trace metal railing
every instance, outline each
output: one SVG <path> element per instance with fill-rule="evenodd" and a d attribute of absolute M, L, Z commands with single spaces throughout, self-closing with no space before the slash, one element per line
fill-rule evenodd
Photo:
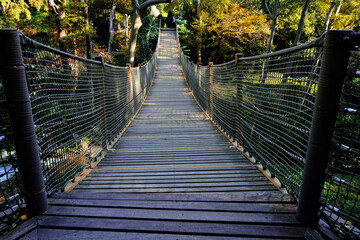
<path fill-rule="evenodd" d="M 24 214 L 36 215 L 44 211 L 47 207 L 46 194 L 61 190 L 77 175 L 86 168 L 99 161 L 118 139 L 129 124 L 141 106 L 150 88 L 155 72 L 158 53 L 158 46 L 150 61 L 140 67 L 119 67 L 106 64 L 102 61 L 89 60 L 66 53 L 34 41 L 15 30 L 0 30 L 1 55 L 0 60 L 1 73 L 0 90 L 1 113 L 0 142 L 1 151 L 0 162 L 1 193 L 0 198 L 0 231 L 4 232 L 19 221 Z M 26 125 L 30 139 L 20 132 L 21 124 Z M 28 175 L 34 168 L 37 172 L 37 178 Z M 24 124 L 21 117 L 27 114 L 29 122 Z M 29 139 L 26 143 L 16 143 L 17 139 Z M 12 61 L 10 56 L 17 55 L 17 62 Z M 20 103 L 26 107 L 20 109 Z M 18 85 L 22 92 L 17 91 Z M 9 70 L 15 73 L 8 74 Z M 19 82 L 17 86 L 12 83 Z M 19 96 L 24 98 L 19 100 Z M 159 33 L 158 44 L 160 40 Z"/>
<path fill-rule="evenodd" d="M 253 163 L 262 165 L 262 170 L 270 171 L 272 177 L 276 177 L 287 191 L 299 199 L 298 220 L 307 225 L 314 226 L 318 223 L 319 215 L 325 220 L 342 236 L 359 237 L 360 185 L 359 135 L 360 131 L 359 113 L 360 109 L 360 52 L 357 47 L 351 53 L 351 57 L 348 62 L 351 47 L 359 46 L 359 34 L 348 31 L 330 31 L 318 39 L 303 45 L 264 55 L 249 57 L 243 57 L 237 53 L 234 61 L 216 65 L 199 66 L 189 61 L 182 51 L 179 41 L 180 60 L 188 85 L 193 93 L 194 97 L 213 122 L 231 138 Z M 340 110 L 338 114 L 340 94 L 343 88 Z M 332 137 L 336 121 L 335 137 Z M 329 169 L 325 169 L 329 161 Z"/>

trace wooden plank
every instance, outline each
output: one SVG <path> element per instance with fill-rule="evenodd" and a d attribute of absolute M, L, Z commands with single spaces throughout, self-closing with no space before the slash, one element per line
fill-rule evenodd
<path fill-rule="evenodd" d="M 124 152 L 137 152 L 139 153 L 153 151 L 160 151 L 179 150 L 190 150 L 199 151 L 197 150 L 203 151 L 209 149 L 226 149 L 229 147 L 227 146 L 215 146 L 217 145 L 209 146 L 205 146 L 207 147 L 201 146 L 178 146 L 174 147 L 174 145 L 171 147 L 166 147 L 146 148 L 135 147 L 131 148 L 122 148 L 118 145 L 114 146 L 116 149 L 117 150 L 112 149 L 113 151 Z"/>
<path fill-rule="evenodd" d="M 191 182 L 186 183 L 172 182 L 168 183 L 146 184 L 144 182 L 140 182 L 140 184 L 130 183 L 129 184 L 123 183 L 118 183 L 114 181 L 110 181 L 94 182 L 85 181 L 81 182 L 77 189 L 81 189 L 88 188 L 88 189 L 95 188 L 105 188 L 128 189 L 147 188 L 145 189 L 154 188 L 160 188 L 158 189 L 165 188 L 193 188 L 216 187 L 234 187 L 257 186 L 272 186 L 272 184 L 268 181 L 236 182 L 232 181 L 224 182 L 201 182 L 189 183 Z"/>
<path fill-rule="evenodd" d="M 144 232 L 132 232 L 102 231 L 98 230 L 62 229 L 38 229 L 39 239 L 43 239 L 45 240 L 49 239 L 56 240 L 75 240 L 84 239 L 88 240 L 109 239 L 134 240 L 138 239 L 155 240 L 167 240 L 171 239 L 184 240 L 231 240 L 240 239 L 237 237 L 213 236 L 205 235 L 193 235 L 185 234 L 187 235 L 177 234 L 156 233 Z M 240 238 L 243 240 L 254 240 L 265 239 L 263 238 L 252 238 Z"/>
<path fill-rule="evenodd" d="M 211 172 L 219 172 L 223 173 L 226 172 L 249 173 L 255 173 L 259 172 L 257 169 L 251 166 L 241 166 L 223 167 L 221 168 L 214 165 L 213 167 L 201 168 L 175 168 L 177 167 L 171 168 L 158 168 L 154 169 L 148 168 L 141 168 L 141 167 L 134 169 L 108 168 L 100 168 L 100 167 L 93 169 L 92 174 L 101 174 L 105 172 L 111 172 L 112 174 L 119 173 L 124 174 L 128 174 L 143 173 L 156 175 L 157 174 L 165 174 L 163 173 L 170 174 L 199 174 Z"/>
<path fill-rule="evenodd" d="M 51 195 L 52 198 L 83 199 L 91 199 L 124 200 L 143 200 L 150 201 L 154 200 L 169 201 L 189 201 L 212 202 L 255 202 L 264 203 L 291 202 L 291 203 L 295 202 L 294 198 L 289 194 L 261 192 L 262 193 L 229 193 L 207 194 L 205 196 L 201 194 L 140 194 L 98 193 L 88 193 L 84 192 L 79 194 L 74 192 L 56 192 Z"/>
<path fill-rule="evenodd" d="M 250 212 L 252 213 L 244 212 L 228 212 L 204 210 L 200 211 L 186 209 L 186 211 L 182 210 L 154 209 L 121 208 L 112 208 L 110 209 L 106 207 L 64 206 L 50 206 L 48 210 L 43 214 L 46 215 L 84 217 L 118 218 L 135 219 L 166 220 L 210 222 L 241 223 L 249 224 L 251 223 L 262 224 L 276 224 L 299 225 L 295 218 L 295 214 L 283 213 L 262 213 Z"/>
<path fill-rule="evenodd" d="M 81 206 L 123 208 L 137 208 L 160 209 L 196 210 L 208 210 L 240 212 L 254 212 L 277 213 L 296 213 L 296 204 L 287 202 L 283 203 L 264 203 L 254 202 L 250 203 L 248 202 L 244 203 L 234 202 L 200 202 L 178 201 L 170 201 L 154 200 L 150 201 L 142 200 L 127 200 L 119 199 L 115 200 L 101 199 L 75 199 L 49 198 L 49 205 L 72 206 Z"/>
<path fill-rule="evenodd" d="M 207 152 L 202 153 L 198 151 L 196 151 L 196 153 L 187 152 L 186 154 L 184 153 L 179 152 L 175 153 L 158 153 L 154 152 L 144 153 L 140 156 L 146 157 L 159 158 L 163 158 L 168 159 L 166 158 L 179 159 L 212 159 L 216 159 L 220 160 L 225 159 L 232 159 L 245 160 L 246 158 L 238 154 L 233 154 L 224 152 L 220 153 L 215 153 L 217 152 L 212 153 L 205 151 Z M 138 158 L 139 156 L 135 154 L 128 154 L 124 152 L 121 153 L 117 152 L 110 152 L 112 153 L 108 153 L 107 158 L 110 159 L 129 159 L 129 160 Z"/>
<path fill-rule="evenodd" d="M 235 161 L 231 160 L 227 161 L 221 161 L 217 160 L 213 161 L 195 161 L 197 160 L 190 161 L 192 160 L 184 161 L 168 161 L 154 162 L 146 161 L 133 163 L 109 160 L 109 161 L 102 163 L 104 164 L 99 165 L 99 168 L 105 167 L 104 168 L 112 166 L 119 167 L 126 167 L 131 168 L 131 167 L 135 168 L 140 167 L 142 168 L 147 167 L 159 167 L 159 168 L 167 166 L 168 167 L 184 167 L 188 168 L 191 167 L 196 168 L 194 167 L 209 166 L 216 166 L 220 167 L 233 166 L 242 166 L 249 167 L 249 166 L 253 167 L 254 166 L 250 163 L 245 161 Z"/>
<path fill-rule="evenodd" d="M 248 173 L 250 174 L 214 174 L 192 175 L 171 175 L 155 176 L 151 175 L 135 176 L 130 176 L 132 175 L 127 176 L 117 175 L 118 176 L 110 175 L 112 176 L 106 175 L 94 175 L 87 177 L 85 181 L 90 180 L 95 180 L 93 181 L 100 180 L 121 180 L 125 181 L 129 180 L 134 181 L 139 180 L 143 180 L 147 181 L 154 180 L 165 181 L 168 179 L 183 181 L 189 180 L 190 181 L 197 180 L 206 181 L 210 181 L 220 179 L 229 179 L 233 180 L 235 178 L 239 178 L 239 180 L 245 179 L 247 181 L 252 179 L 257 180 L 262 180 L 264 176 L 260 173 L 252 173 L 254 174 Z"/>
<path fill-rule="evenodd" d="M 238 163 L 245 164 L 249 164 L 249 160 L 245 159 L 233 157 L 221 157 L 221 158 L 213 156 L 214 157 L 198 156 L 194 156 L 180 157 L 182 156 L 173 157 L 169 156 L 157 157 L 131 158 L 133 159 L 126 158 L 122 158 L 119 156 L 109 156 L 107 161 L 98 166 L 110 164 L 121 164 L 126 165 L 135 164 L 139 164 L 170 163 L 176 164 L 207 163 L 215 163 L 213 164 L 230 163 L 234 164 Z"/>
<path fill-rule="evenodd" d="M 213 159 L 237 159 L 241 160 L 246 159 L 246 158 L 238 153 L 227 152 L 221 151 L 222 152 L 216 151 L 208 151 L 208 150 L 203 152 L 199 151 L 195 151 L 193 152 L 189 151 L 181 152 L 178 151 L 174 153 L 170 152 L 145 152 L 140 155 L 141 157 L 146 158 L 150 157 L 157 158 L 174 158 L 189 159 L 196 157 L 196 158 Z M 115 151 L 111 151 L 106 155 L 107 159 L 128 159 L 139 158 L 139 154 L 133 152 L 131 153 L 122 152 L 120 153 Z"/>
<path fill-rule="evenodd" d="M 151 150 L 143 151 L 130 150 L 122 149 L 117 149 L 115 148 L 110 150 L 110 155 L 111 153 L 124 154 L 148 154 L 152 153 L 156 154 L 160 153 L 171 154 L 178 154 L 186 152 L 188 153 L 197 152 L 207 152 L 210 156 L 212 152 L 213 152 L 234 153 L 240 156 L 238 151 L 233 149 L 231 149 L 228 147 L 218 147 L 216 148 L 212 147 L 208 147 L 204 146 L 200 148 L 178 148 L 176 147 L 164 149 Z M 226 151 L 223 150 L 226 149 Z"/>
<path fill-rule="evenodd" d="M 180 184 L 189 183 L 232 183 L 234 182 L 233 178 L 215 178 L 193 179 L 176 179 L 172 178 L 164 179 L 144 179 L 138 180 L 128 179 L 126 180 L 113 178 L 101 179 L 97 178 L 95 179 L 89 179 L 85 180 L 80 184 L 105 184 L 103 185 L 110 184 L 167 184 L 172 183 L 170 184 L 176 183 Z M 242 183 L 246 182 L 250 184 L 250 182 L 268 182 L 267 180 L 262 177 L 258 177 L 260 178 L 254 178 L 242 179 Z"/>
<path fill-rule="evenodd" d="M 38 229 L 35 229 L 29 233 L 25 235 L 20 238 L 22 240 L 38 240 L 39 238 L 38 233 Z"/>
<path fill-rule="evenodd" d="M 270 225 L 248 225 L 240 224 L 218 223 L 187 222 L 177 221 L 140 220 L 128 219 L 97 218 L 77 217 L 46 216 L 41 216 L 38 221 L 40 227 L 55 228 L 73 228 L 86 229 L 90 230 L 93 229 L 115 231 L 130 231 L 164 233 L 202 234 L 212 235 L 235 236 L 247 236 L 266 237 L 299 238 L 303 236 L 305 231 L 303 227 Z"/>
<path fill-rule="evenodd" d="M 82 192 L 86 191 L 97 192 L 120 193 L 205 193 L 210 192 L 208 193 L 215 192 L 256 192 L 267 191 L 274 192 L 278 190 L 272 185 L 268 186 L 246 186 L 228 187 L 224 186 L 220 187 L 205 187 L 207 188 L 202 187 L 182 188 L 173 187 L 157 188 L 158 187 L 152 188 L 126 188 L 120 189 L 112 185 L 108 186 L 92 186 L 85 187 L 87 188 L 77 188 L 72 191 L 77 192 Z"/>
<path fill-rule="evenodd" d="M 243 169 L 237 170 L 220 170 L 216 171 L 208 169 L 208 170 L 201 169 L 201 172 L 199 168 L 199 171 L 187 171 L 177 172 L 175 171 L 171 172 L 167 171 L 161 172 L 154 172 L 148 171 L 150 172 L 143 171 L 131 172 L 114 170 L 112 171 L 93 171 L 91 176 L 95 177 L 99 176 L 112 177 L 127 177 L 131 176 L 138 177 L 146 177 L 151 176 L 159 178 L 159 177 L 168 176 L 175 176 L 184 177 L 186 176 L 190 178 L 206 176 L 218 173 L 219 176 L 226 176 L 229 174 L 235 174 L 244 176 L 248 176 L 250 174 L 257 174 L 260 172 L 256 170 L 246 170 L 248 169 L 242 170 Z"/>

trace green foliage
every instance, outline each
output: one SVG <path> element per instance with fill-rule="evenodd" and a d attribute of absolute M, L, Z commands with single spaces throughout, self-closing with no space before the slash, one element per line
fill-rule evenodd
<path fill-rule="evenodd" d="M 95 30 L 96 28 L 96 33 L 93 37 L 96 43 L 101 46 L 106 46 L 108 42 L 109 38 L 109 18 L 111 10 L 112 4 L 112 0 L 92 0 L 91 4 L 89 4 L 89 12 L 90 18 L 93 23 Z M 125 14 L 131 14 L 132 11 L 131 6 L 131 0 L 118 0 L 116 7 L 116 11 L 114 20 L 114 24 L 115 28 L 119 31 L 117 28 L 118 24 L 123 27 L 124 27 Z M 115 40 L 114 45 L 118 44 Z M 114 36 L 116 37 L 117 32 Z"/>
<path fill-rule="evenodd" d="M 106 48 L 109 38 L 109 17 L 113 0 L 88 0 L 80 1 L 70 0 L 64 1 L 54 0 L 55 4 L 64 12 L 65 16 L 63 20 L 59 20 L 59 15 L 50 7 L 48 0 L 0 0 L 0 28 L 17 28 L 36 40 L 58 48 L 60 41 L 64 46 L 65 50 L 83 56 L 85 55 L 85 35 L 91 35 L 94 47 L 100 52 L 106 52 Z M 181 21 L 186 20 L 183 25 L 188 30 L 181 32 L 182 44 L 186 45 L 191 58 L 195 60 L 197 56 L 196 48 L 202 46 L 202 53 L 203 63 L 210 61 L 228 61 L 235 52 L 242 52 L 248 55 L 258 54 L 263 52 L 268 36 L 243 34 L 239 37 L 221 36 L 220 27 L 214 32 L 215 26 L 219 26 L 229 20 L 224 17 L 224 9 L 237 5 L 249 12 L 255 12 L 270 20 L 266 7 L 263 0 L 201 0 L 198 7 L 198 0 L 175 0 L 170 4 L 161 4 L 157 6 L 163 16 L 167 18 L 167 26 L 172 24 L 172 14 Z M 275 34 L 274 45 L 276 50 L 292 46 L 298 26 L 305 0 L 291 0 L 287 1 L 281 0 L 281 9 Z M 326 0 L 313 0 L 310 4 L 306 17 L 301 40 L 301 44 L 321 35 L 324 30 L 324 22 L 332 1 Z M 330 19 L 330 29 L 358 29 L 360 16 L 360 1 L 342 1 L 338 0 Z M 132 11 L 131 0 L 118 0 L 114 19 L 115 33 L 113 47 L 117 52 L 126 52 L 124 24 L 125 14 L 131 15 Z M 151 45 L 147 43 L 149 36 L 149 26 L 145 26 L 139 39 L 146 41 L 139 44 L 143 47 L 139 55 L 144 55 L 143 60 L 149 55 L 149 50 L 144 49 Z M 84 16 L 84 6 L 89 6 L 90 25 L 87 25 Z M 263 33 L 267 31 L 264 27 L 254 27 L 254 32 Z M 253 15 L 241 16 L 243 22 L 250 22 Z M 60 28 L 65 30 L 67 36 L 59 40 Z M 272 0 L 267 0 L 271 12 Z M 240 28 L 234 28 L 235 31 L 242 32 Z M 218 55 L 219 50 L 222 54 Z"/>
<path fill-rule="evenodd" d="M 0 22 L 0 28 L 11 28 L 15 26 L 17 22 L 18 22 L 22 19 L 26 19 L 27 20 L 31 19 L 32 14 L 31 11 L 30 7 L 33 7 L 36 11 L 40 11 L 44 6 L 45 11 L 46 9 L 46 0 L 31 0 L 27 1 L 23 0 L 0 0 L 1 9 Z"/>
<path fill-rule="evenodd" d="M 137 44 L 138 42 L 138 50 L 136 59 L 139 64 L 142 64 L 146 62 L 149 58 L 150 53 L 149 44 L 149 34 L 151 27 L 151 18 L 150 16 L 146 16 L 142 18 L 142 22 L 143 24 L 139 30 L 138 39 Z"/>
<path fill-rule="evenodd" d="M 269 31 L 269 27 L 265 17 L 259 10 L 252 9 L 250 6 L 244 7 L 231 1 L 225 0 L 209 1 L 203 0 L 199 6 L 197 6 L 197 1 L 192 1 L 184 0 L 182 16 L 179 21 L 186 20 L 182 27 L 187 27 L 187 31 L 180 31 L 182 43 L 189 49 L 190 57 L 194 62 L 197 58 L 196 50 L 200 44 L 202 51 L 202 63 L 205 64 L 210 61 L 217 63 L 232 60 L 235 53 L 240 52 L 250 55 L 262 53 L 265 49 L 264 45 L 266 37 Z"/>

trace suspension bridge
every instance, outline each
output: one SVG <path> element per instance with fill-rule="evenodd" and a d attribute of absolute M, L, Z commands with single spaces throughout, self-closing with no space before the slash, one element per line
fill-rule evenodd
<path fill-rule="evenodd" d="M 11 215 L 22 219 L 26 214 L 33 217 L 5 234 L 5 239 L 258 239 L 300 239 L 321 237 L 311 229 L 324 230 L 325 225 L 339 236 L 347 230 L 347 236 L 359 236 L 357 211 L 359 207 L 356 201 L 351 207 L 354 215 L 348 214 L 349 208 L 334 211 L 333 202 L 323 199 L 332 197 L 329 192 L 334 189 L 323 189 L 324 182 L 336 182 L 338 176 L 325 171 L 331 149 L 327 146 L 334 143 L 331 135 L 326 139 L 317 139 L 310 129 L 325 119 L 329 121 L 314 131 L 323 136 L 334 129 L 338 112 L 325 113 L 316 103 L 316 96 L 325 91 L 339 100 L 326 103 L 328 109 L 338 108 L 341 92 L 348 66 L 350 51 L 347 45 L 336 48 L 341 54 L 334 60 L 320 60 L 326 53 L 326 42 L 335 41 L 339 36 L 318 39 L 310 43 L 288 50 L 258 57 L 244 57 L 237 55 L 234 61 L 220 65 L 198 66 L 188 61 L 182 52 L 176 29 L 161 29 L 157 48 L 150 62 L 140 67 L 115 67 L 98 61 L 82 59 L 50 48 L 10 30 L 0 38 L 2 45 L 7 41 L 4 36 L 10 32 L 21 46 L 21 58 L 26 87 L 23 91 L 30 91 L 30 99 L 22 100 L 14 99 L 14 85 L 5 81 L 17 67 L 9 67 L 12 59 L 1 61 L 3 81 L 18 159 L 21 163 L 19 169 L 12 170 L 13 176 L 21 173 L 23 189 L 19 194 L 9 193 L 14 197 L 4 197 L 2 224 L 8 227 Z M 325 73 L 341 72 L 334 80 L 338 86 L 330 88 L 319 83 L 324 76 L 321 61 L 337 67 Z M 356 183 L 344 177 L 340 182 L 351 192 L 358 191 Z M 21 123 L 25 116 L 19 111 L 23 107 L 32 109 L 30 124 Z M 41 156 L 28 146 L 34 132 L 36 137 Z M 340 108 L 342 114 L 353 114 L 358 106 Z M 350 195 L 344 199 L 339 198 L 335 201 L 351 202 Z M 340 37 L 353 37 L 352 32 L 344 32 Z M 339 151 L 349 145 L 337 142 Z M 339 229 L 335 230 L 330 224 L 337 221 Z M 323 224 L 318 225 L 319 211 Z M 337 66 L 345 61 L 346 67 Z M 325 97 L 319 101 L 330 101 Z"/>

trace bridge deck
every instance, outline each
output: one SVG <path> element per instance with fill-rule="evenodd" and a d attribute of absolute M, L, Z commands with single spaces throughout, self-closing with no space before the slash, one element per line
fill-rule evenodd
<path fill-rule="evenodd" d="M 225 137 L 206 119 L 191 96 L 185 84 L 178 60 L 178 54 L 175 42 L 175 35 L 173 31 L 162 31 L 160 53 L 156 78 L 146 102 L 136 118 L 118 143 L 109 152 L 104 160 L 70 193 L 56 193 L 49 199 L 50 205 L 49 210 L 42 216 L 28 222 L 22 229 L 14 233 L 13 237 L 48 239 L 100 239 L 191 239 L 276 238 L 303 238 L 305 230 L 295 220 L 296 205 L 291 196 L 279 193 L 275 187 L 247 160 L 237 151 L 233 149 Z"/>

